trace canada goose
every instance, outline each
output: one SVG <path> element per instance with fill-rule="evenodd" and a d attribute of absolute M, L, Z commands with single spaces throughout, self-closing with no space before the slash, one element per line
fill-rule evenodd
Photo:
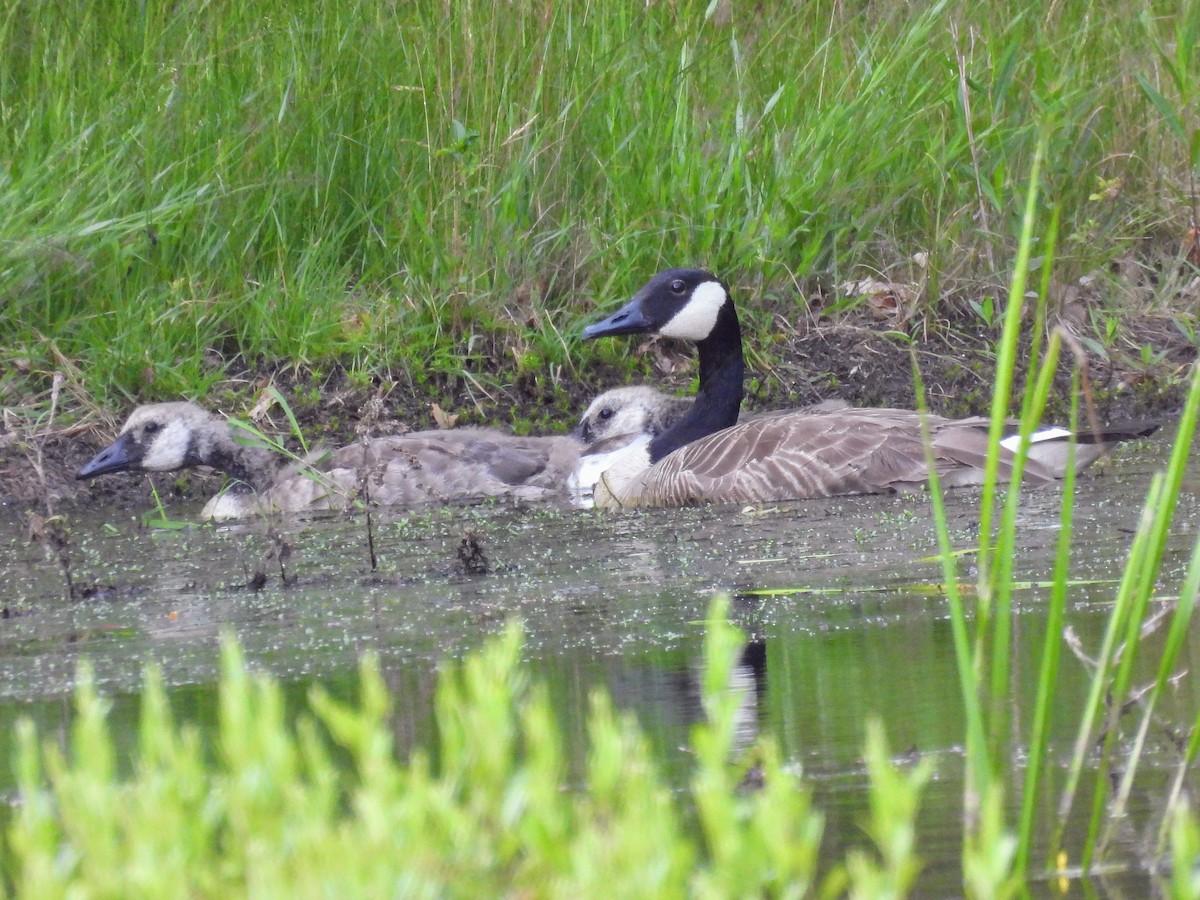
<path fill-rule="evenodd" d="M 219 469 L 252 490 L 225 492 L 210 500 L 200 515 L 215 519 L 241 518 L 269 511 L 302 511 L 343 507 L 357 492 L 361 480 L 366 484 L 371 501 L 379 505 L 405 505 L 502 496 L 525 500 L 542 500 L 562 496 L 566 477 L 573 470 L 583 445 L 571 436 L 521 437 L 482 427 L 418 432 L 357 442 L 297 465 L 269 448 L 238 443 L 228 421 L 191 402 L 172 402 L 140 406 L 130 416 L 117 439 L 78 471 L 76 478 L 85 479 L 116 471 L 169 471 L 203 465 Z"/>
<path fill-rule="evenodd" d="M 620 311 L 584 330 L 584 339 L 610 335 L 649 333 L 694 341 L 698 347 L 701 380 L 694 406 L 678 423 L 657 435 L 645 437 L 612 454 L 595 490 L 596 506 L 677 506 L 708 502 L 762 502 L 844 494 L 888 492 L 916 487 L 928 480 L 928 470 L 919 414 L 909 410 L 852 408 L 823 411 L 798 410 L 762 415 L 735 425 L 742 396 L 743 357 L 739 321 L 727 288 L 710 273 L 693 269 L 672 269 L 654 276 Z M 979 417 L 957 420 L 927 416 L 938 474 L 946 487 L 981 482 L 988 449 L 988 419 Z M 1033 435 L 1024 474 L 1027 484 L 1049 484 L 1064 474 L 1068 431 L 1049 428 Z M 1076 468 L 1082 468 L 1104 452 L 1106 443 L 1152 434 L 1158 424 L 1142 424 L 1077 435 Z M 1010 474 L 1018 437 L 1004 440 L 1000 469 L 1002 478 Z M 591 450 L 581 458 L 580 469 L 595 465 Z"/>

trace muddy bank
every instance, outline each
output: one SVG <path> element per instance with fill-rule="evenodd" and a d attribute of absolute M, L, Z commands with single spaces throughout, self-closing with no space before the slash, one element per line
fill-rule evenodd
<path fill-rule="evenodd" d="M 748 355 L 747 409 L 782 408 L 836 397 L 855 405 L 912 408 L 915 404 L 911 366 L 915 354 L 933 411 L 953 417 L 987 412 L 994 378 L 996 331 L 977 321 L 925 323 L 917 334 L 901 335 L 863 314 L 807 328 L 779 319 L 771 345 Z M 512 374 L 509 362 L 498 360 L 478 378 L 442 377 L 417 385 L 384 371 L 367 383 L 340 370 L 318 376 L 288 368 L 233 371 L 205 403 L 240 416 L 249 416 L 264 387 L 273 384 L 285 395 L 308 439 L 332 445 L 346 443 L 363 423 L 375 434 L 440 427 L 450 415 L 457 424 L 495 424 L 525 433 L 564 430 L 574 423 L 593 395 L 626 379 L 625 374 L 601 367 L 580 370 L 578 379 L 547 373 Z M 36 507 L 102 503 L 143 511 L 152 500 L 147 478 L 109 477 L 81 484 L 73 473 L 111 438 L 128 409 L 93 411 L 78 424 L 35 437 L 21 431 L 20 416 L 7 417 L 0 425 L 0 504 L 19 509 Z M 1124 322 L 1119 340 L 1105 348 L 1084 346 L 1092 398 L 1100 422 L 1171 417 L 1183 402 L 1188 368 L 1197 355 L 1195 347 L 1170 320 L 1148 319 Z M 633 379 L 687 394 L 696 372 L 689 346 L 653 339 L 633 348 L 639 362 Z M 220 487 L 222 476 L 192 471 L 157 477 L 154 483 L 163 499 L 208 497 Z M 1069 411 L 1073 356 L 1065 350 L 1047 418 L 1063 420 Z M 263 429 L 288 433 L 287 417 L 277 408 L 264 410 L 256 420 Z M 17 405 L 10 396 L 2 404 Z"/>

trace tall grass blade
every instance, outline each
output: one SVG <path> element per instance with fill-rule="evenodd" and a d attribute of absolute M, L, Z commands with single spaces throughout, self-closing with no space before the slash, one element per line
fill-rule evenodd
<path fill-rule="evenodd" d="M 1044 128 L 1034 154 L 1027 183 L 1021 230 L 1001 333 L 997 347 L 996 376 L 992 402 L 989 450 L 980 506 L 981 522 L 981 540 L 978 561 L 981 605 L 977 629 L 980 634 L 989 633 L 993 613 L 991 591 L 991 550 L 990 546 L 999 461 L 1000 441 L 1004 436 L 1009 410 L 1027 276 L 1032 253 L 1042 162 L 1048 144 L 1048 130 Z"/>
<path fill-rule="evenodd" d="M 1049 723 L 1058 680 L 1058 670 L 1063 638 L 1067 591 L 1070 580 L 1070 551 L 1072 542 L 1075 480 L 1075 446 L 1073 442 L 1068 447 L 1067 462 L 1062 485 L 1062 500 L 1060 508 L 1060 530 L 1057 542 L 1051 592 L 1047 613 L 1032 724 L 1030 730 L 1027 762 L 1018 832 L 1015 869 L 1023 877 L 1027 874 L 1034 835 L 1035 817 L 1042 786 L 1049 781 L 1044 767 L 1049 739 Z M 1072 380 L 1072 400 L 1069 427 L 1074 432 L 1078 426 L 1079 412 L 1079 375 L 1077 370 Z"/>
<path fill-rule="evenodd" d="M 1109 686 L 1109 676 L 1119 638 L 1126 625 L 1133 600 L 1134 587 L 1137 577 L 1136 566 L 1127 563 L 1096 658 L 1096 668 L 1091 677 L 1086 698 L 1082 706 L 1079 724 L 1066 779 L 1057 809 L 1058 818 L 1049 847 L 1049 855 L 1054 858 L 1062 848 L 1062 839 L 1084 765 L 1094 726 L 1101 713 Z M 1161 496 L 1164 479 L 1161 474 L 1156 474 L 1152 480 L 1127 560 L 1138 560 L 1143 558 L 1148 546 L 1154 522 L 1153 509 Z"/>
<path fill-rule="evenodd" d="M 1141 642 L 1141 632 L 1154 591 L 1200 413 L 1200 366 L 1194 368 L 1192 380 L 1166 471 L 1162 479 L 1157 500 L 1146 505 L 1152 516 L 1148 536 L 1140 555 L 1131 554 L 1126 567 L 1136 573 L 1120 661 L 1110 689 L 1109 715 L 1105 724 L 1105 736 L 1093 798 L 1092 817 L 1083 860 L 1085 865 L 1089 863 L 1096 847 L 1099 830 L 1106 818 L 1105 811 L 1110 785 L 1107 775 L 1119 734 L 1118 724 L 1132 685 L 1134 665 Z M 1184 609 L 1190 615 L 1192 602 L 1182 598 L 1175 612 L 1176 619 Z M 1136 771 L 1141 729 L 1133 758 L 1125 763 Z M 1165 684 L 1164 660 L 1160 665 L 1159 677 Z M 1157 697 L 1158 680 L 1153 697 Z"/>
<path fill-rule="evenodd" d="M 951 622 L 957 670 L 967 728 L 966 743 L 966 795 L 964 800 L 968 821 L 973 821 L 983 797 L 987 796 L 993 777 L 993 763 L 989 756 L 983 709 L 980 696 L 979 671 L 969 631 L 965 605 L 958 587 L 957 556 L 950 538 L 948 522 L 928 428 L 926 395 L 915 352 L 912 351 L 912 370 L 929 474 L 929 494 L 940 553 L 943 579 Z M 987 536 L 981 533 L 980 544 L 987 542 Z"/>
<path fill-rule="evenodd" d="M 1147 735 L 1158 701 L 1167 687 L 1169 680 L 1176 671 L 1175 666 L 1189 636 L 1189 631 L 1197 595 L 1200 590 L 1200 541 L 1196 541 L 1175 609 L 1171 617 L 1166 641 L 1161 656 L 1153 688 L 1143 702 L 1142 718 L 1123 766 L 1123 775 L 1111 805 L 1110 816 L 1118 819 L 1124 815 L 1126 803 L 1135 778 Z"/>
<path fill-rule="evenodd" d="M 1021 480 L 1027 463 L 1031 436 L 1040 423 L 1057 371 L 1060 347 L 1060 338 L 1056 331 L 1051 337 L 1044 360 L 1030 360 L 1030 366 L 1036 365 L 1038 374 L 1033 389 L 1025 392 L 1019 428 L 1020 444 L 1011 461 L 1011 479 L 1003 507 L 996 544 L 996 563 L 991 572 L 994 612 L 990 687 L 991 707 L 989 724 L 993 749 L 998 759 L 1009 741 L 1010 733 L 1008 709 L 1011 702 L 1010 682 L 1012 633 L 1012 614 L 1011 599 L 1014 583 L 1012 572 L 1021 494 Z"/>

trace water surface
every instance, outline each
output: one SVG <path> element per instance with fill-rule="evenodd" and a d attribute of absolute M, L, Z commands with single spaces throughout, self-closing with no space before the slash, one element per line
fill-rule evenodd
<path fill-rule="evenodd" d="M 919 847 L 925 862 L 921 895 L 958 895 L 963 725 L 950 628 L 928 497 L 914 496 L 838 498 L 751 508 L 716 507 L 619 514 L 498 506 L 382 512 L 374 517 L 378 572 L 369 569 L 363 518 L 328 517 L 274 524 L 292 548 L 286 585 L 272 563 L 261 591 L 245 586 L 272 543 L 262 522 L 171 530 L 145 529 L 128 510 L 71 514 L 73 575 L 91 590 L 85 601 L 64 601 L 61 575 L 25 537 L 25 526 L 15 510 L 0 511 L 0 576 L 11 617 L 0 621 L 0 730 L 8 735 L 17 716 L 31 716 L 45 734 L 61 734 L 70 718 L 69 697 L 79 659 L 89 658 L 121 732 L 132 743 L 142 666 L 153 659 L 163 671 L 180 717 L 212 724 L 220 635 L 235 633 L 251 666 L 281 678 L 297 710 L 314 679 L 350 694 L 360 653 L 375 650 L 395 698 L 394 729 L 402 750 L 432 742 L 432 704 L 437 663 L 476 648 L 515 615 L 525 623 L 530 670 L 550 685 L 556 710 L 573 753 L 582 754 L 588 693 L 601 684 L 644 723 L 672 777 L 682 784 L 690 761 L 679 749 L 700 713 L 695 674 L 701 647 L 700 623 L 714 592 L 734 594 L 733 616 L 752 639 L 741 681 L 749 730 L 771 732 L 814 786 L 817 805 L 827 813 L 825 857 L 862 842 L 866 778 L 860 756 L 867 717 L 880 717 L 898 757 L 932 757 L 937 772 L 924 797 Z M 1070 593 L 1068 622 L 1089 652 L 1097 647 L 1151 472 L 1165 462 L 1169 442 L 1161 438 L 1078 485 L 1072 575 L 1081 581 Z M 1014 577 L 1030 585 L 1017 590 L 1017 729 L 1025 728 L 1045 623 L 1046 589 L 1058 534 L 1059 490 L 1028 493 L 1022 515 Z M 1178 752 L 1162 729 L 1150 736 L 1145 777 L 1128 822 L 1130 856 L 1157 826 L 1158 802 Z M 1050 764 L 1061 780 L 1088 674 L 1074 656 L 1063 656 Z M 1185 728 L 1200 705 L 1200 633 L 1194 627 L 1180 667 L 1186 669 L 1163 711 L 1164 720 Z M 1164 562 L 1163 595 L 1175 593 L 1196 535 L 1200 504 L 1187 488 Z M 973 547 L 978 528 L 978 493 L 949 493 L 947 509 L 956 547 Z M 456 560 L 466 534 L 476 534 L 494 569 L 485 576 L 465 575 Z M 1146 876 L 1110 877 L 1104 888 L 1145 893 Z M 199 508 L 175 505 L 169 510 L 177 520 L 195 516 Z M 12 793 L 10 766 L 0 767 L 0 790 Z M 1140 679 L 1151 680 L 1154 661 L 1143 656 Z M 970 556 L 961 563 L 963 585 L 972 581 Z"/>

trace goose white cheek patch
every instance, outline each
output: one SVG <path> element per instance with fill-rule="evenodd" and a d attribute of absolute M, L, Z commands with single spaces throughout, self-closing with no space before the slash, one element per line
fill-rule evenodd
<path fill-rule="evenodd" d="M 701 341 L 708 337 L 716 323 L 717 317 L 728 296 L 722 285 L 714 280 L 697 285 L 686 305 L 657 332 L 663 336 L 694 341 Z"/>
<path fill-rule="evenodd" d="M 188 428 L 182 423 L 176 421 L 168 424 L 155 435 L 142 460 L 141 468 L 150 471 L 172 471 L 182 467 L 189 440 Z"/>

